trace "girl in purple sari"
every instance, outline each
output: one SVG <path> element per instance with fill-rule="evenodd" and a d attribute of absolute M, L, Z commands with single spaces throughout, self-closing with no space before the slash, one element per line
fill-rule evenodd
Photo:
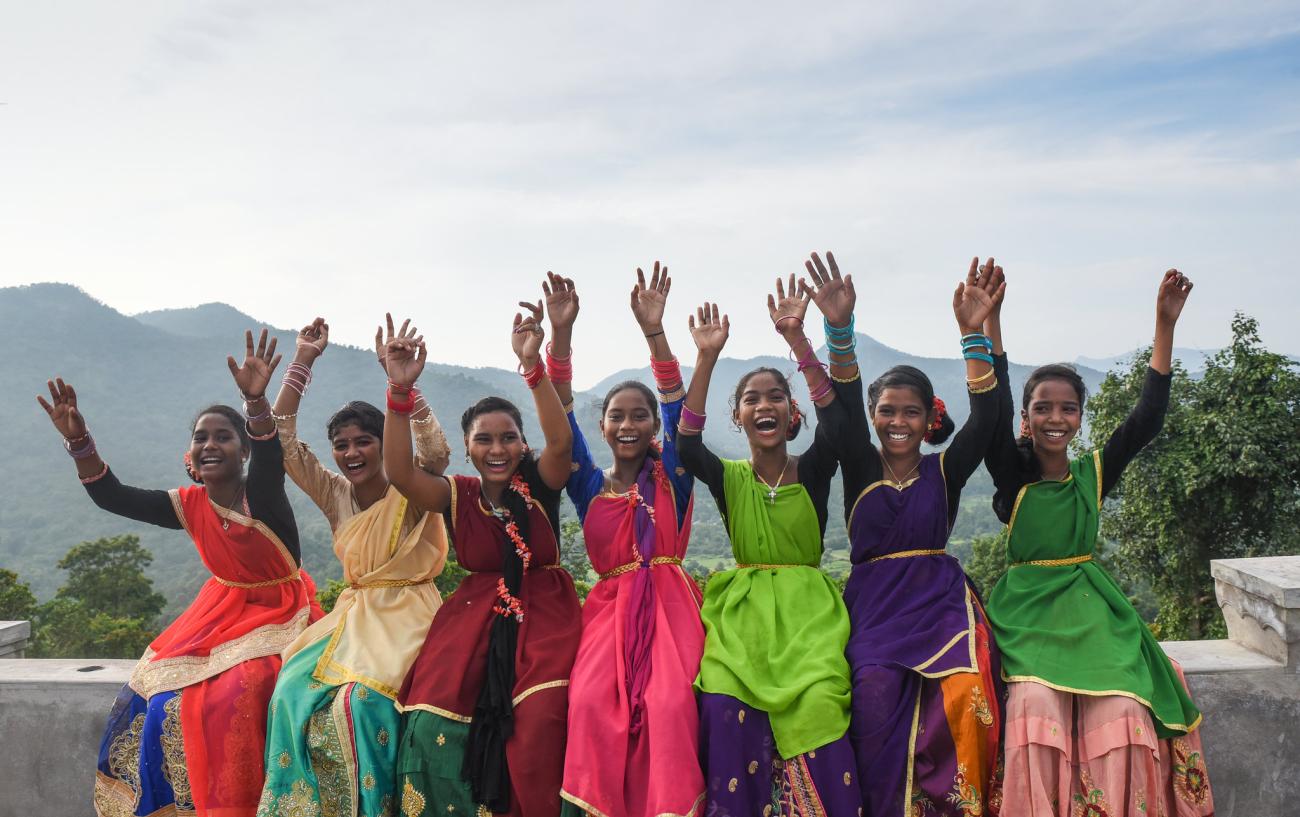
<path fill-rule="evenodd" d="M 828 252 L 829 272 L 815 253 L 806 265 L 813 281 L 814 299 L 826 318 L 826 330 L 837 391 L 854 419 L 847 424 L 840 456 L 853 567 L 844 592 L 852 627 L 846 652 L 852 669 L 853 695 L 850 732 L 867 816 L 992 815 L 998 812 L 995 772 L 1001 723 L 998 660 L 979 598 L 955 558 L 944 553 L 962 488 L 981 461 L 997 422 L 997 384 L 981 325 L 1002 292 L 981 281 L 977 259 L 952 299 L 967 367 L 970 417 L 944 452 L 921 455 L 922 441 L 938 446 L 955 430 L 927 375 L 911 366 L 895 366 L 870 385 L 868 415 L 854 354 L 853 291 Z M 874 426 L 881 448 L 871 445 L 867 424 Z"/>

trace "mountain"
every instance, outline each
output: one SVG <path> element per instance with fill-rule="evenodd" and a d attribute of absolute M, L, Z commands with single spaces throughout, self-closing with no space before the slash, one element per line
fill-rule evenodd
<path fill-rule="evenodd" d="M 1075 363 L 1082 367 L 1087 367 L 1105 373 L 1118 368 L 1127 367 L 1142 350 L 1135 349 L 1128 352 L 1104 358 L 1096 358 L 1080 356 L 1075 359 Z M 1200 349 L 1181 347 L 1174 347 L 1173 352 L 1173 359 L 1180 362 L 1189 373 L 1199 372 L 1205 369 L 1207 359 L 1218 353 L 1219 349 Z"/>
<path fill-rule="evenodd" d="M 105 514 L 88 501 L 56 434 L 34 398 L 49 377 L 60 376 L 77 387 L 80 405 L 105 459 L 126 483 L 146 488 L 169 488 L 188 483 L 181 462 L 195 411 L 215 402 L 239 405 L 224 359 L 243 350 L 243 330 L 262 326 L 257 320 L 221 303 L 127 316 L 65 284 L 43 284 L 0 289 L 0 377 L 7 386 L 0 394 L 0 416 L 6 417 L 10 468 L 0 470 L 0 567 L 16 570 L 41 598 L 48 598 L 65 578 L 56 561 L 79 541 L 124 533 L 136 533 L 156 557 L 149 571 L 175 611 L 192 597 L 207 574 L 185 536 Z M 324 430 L 329 415 L 348 400 L 363 399 L 382 406 L 385 380 L 371 350 L 332 344 L 316 365 L 313 383 L 299 414 L 299 433 L 318 451 L 328 450 Z M 458 424 L 463 409 L 484 395 L 497 394 L 517 402 L 525 419 L 525 433 L 538 431 L 530 393 L 514 371 L 430 363 L 422 380 L 424 392 L 447 430 L 453 446 L 452 471 L 466 470 Z M 720 456 L 740 458 L 748 454 L 744 438 L 727 423 L 729 393 L 743 372 L 767 364 L 790 374 L 798 397 L 808 407 L 807 391 L 787 357 L 765 356 L 719 361 L 709 401 L 706 441 Z M 929 373 L 959 424 L 966 416 L 964 365 L 959 359 L 918 358 L 858 335 L 858 356 L 869 377 L 899 363 L 910 363 Z M 305 565 L 320 583 L 340 575 L 325 519 L 295 487 L 289 491 L 300 529 Z M 597 429 L 601 398 L 612 383 L 633 377 L 654 383 L 648 367 L 612 373 L 591 390 L 574 395 L 580 424 L 599 460 L 609 456 Z M 730 555 L 724 530 L 711 501 L 697 502 L 691 553 L 702 564 L 718 564 Z M 980 470 L 968 486 L 953 540 L 999 528 L 989 508 L 990 481 Z M 827 531 L 828 561 L 843 567 L 845 542 L 842 514 L 836 512 Z M 293 347 L 294 330 L 272 329 L 286 352 Z M 1012 365 L 1012 385 L 1017 393 L 1029 366 Z M 1100 371 L 1081 369 L 1091 389 L 1101 380 Z M 837 480 L 831 507 L 842 508 Z M 793 447 L 801 451 L 808 437 L 802 436 Z"/>

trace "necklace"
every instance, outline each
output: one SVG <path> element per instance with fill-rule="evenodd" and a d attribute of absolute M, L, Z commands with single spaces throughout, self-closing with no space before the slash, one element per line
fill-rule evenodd
<path fill-rule="evenodd" d="M 776 481 L 775 485 L 768 483 L 758 471 L 752 459 L 750 460 L 751 469 L 757 478 L 768 488 L 767 495 L 769 500 L 769 504 L 774 505 L 777 494 L 777 487 L 779 487 L 788 467 L 790 456 L 786 454 L 785 461 L 782 469 Z"/>
<path fill-rule="evenodd" d="M 889 473 L 896 488 L 901 491 L 903 487 L 903 482 L 913 473 L 918 470 L 921 461 L 919 458 L 915 465 L 905 474 L 903 480 L 898 479 L 888 461 L 883 455 L 881 459 Z"/>
<path fill-rule="evenodd" d="M 242 485 L 241 485 L 236 495 L 235 501 L 229 506 L 223 504 L 220 506 L 230 512 L 234 512 L 234 505 L 242 503 L 242 509 L 245 516 L 250 516 L 251 513 L 248 507 L 247 498 L 246 494 Z M 223 516 L 222 521 L 222 526 L 223 530 L 229 530 L 229 519 Z"/>

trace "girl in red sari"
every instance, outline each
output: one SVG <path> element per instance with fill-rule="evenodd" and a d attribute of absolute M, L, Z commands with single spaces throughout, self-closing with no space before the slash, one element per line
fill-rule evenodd
<path fill-rule="evenodd" d="M 299 569 L 298 533 L 286 494 L 277 436 L 250 438 L 244 417 L 230 407 L 218 405 L 202 410 L 195 421 L 186 463 L 196 485 L 169 491 L 138 489 L 121 484 L 98 454 L 69 383 L 49 381 L 50 401 L 37 398 L 62 436 L 94 503 L 118 515 L 188 533 L 211 575 L 189 607 L 151 643 L 113 707 L 100 750 L 93 803 L 99 816 L 194 814 L 215 817 L 250 817 L 255 813 L 261 789 L 267 705 L 280 664 L 279 652 L 321 614 L 310 577 Z M 258 417 L 271 410 L 263 392 L 278 360 L 264 330 L 255 353 L 251 333 L 246 334 L 247 356 L 242 366 L 228 361 L 251 416 Z M 246 479 L 243 466 L 252 454 Z"/>
<path fill-rule="evenodd" d="M 415 407 L 410 391 L 423 368 L 426 347 L 412 339 L 394 339 L 388 346 L 389 402 L 384 431 L 384 467 L 392 484 L 417 510 L 444 513 L 457 560 L 470 573 L 440 607 L 401 692 L 402 732 L 397 761 L 400 810 L 405 817 L 504 814 L 520 817 L 558 817 L 565 742 L 569 676 L 580 637 L 581 613 L 571 577 L 559 564 L 558 509 L 561 492 L 569 476 L 572 435 L 562 405 L 541 361 L 542 305 L 523 303 L 530 316 L 515 315 L 513 347 L 534 399 L 546 446 L 537 456 L 529 451 L 517 407 L 500 397 L 483 398 L 461 416 L 468 458 L 480 475 L 439 477 L 412 466 L 409 413 Z"/>

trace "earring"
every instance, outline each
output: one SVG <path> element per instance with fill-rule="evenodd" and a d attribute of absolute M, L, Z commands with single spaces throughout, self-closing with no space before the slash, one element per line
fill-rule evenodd
<path fill-rule="evenodd" d="M 464 456 L 464 459 L 466 463 L 470 463 L 471 461 L 470 455 L 467 452 Z"/>
<path fill-rule="evenodd" d="M 202 484 L 202 479 L 193 467 L 191 455 L 189 451 L 186 451 L 183 456 L 183 462 L 187 474 L 192 481 L 197 484 Z"/>

